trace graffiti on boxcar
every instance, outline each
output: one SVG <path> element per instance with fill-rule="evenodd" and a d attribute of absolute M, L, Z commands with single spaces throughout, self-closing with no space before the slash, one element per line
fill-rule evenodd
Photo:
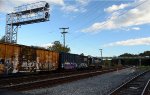
<path fill-rule="evenodd" d="M 35 66 L 36 62 L 35 61 L 31 61 L 29 60 L 27 61 L 23 61 L 22 63 L 20 72 L 34 72 L 36 69 L 36 64 Z"/>
<path fill-rule="evenodd" d="M 88 67 L 87 63 L 80 63 L 78 66 L 78 68 L 87 68 Z"/>
<path fill-rule="evenodd" d="M 20 45 L 9 44 L 1 43 L 0 46 L 0 74 L 8 74 L 20 72 L 26 72 L 43 71 L 47 71 L 56 70 L 58 67 L 59 62 L 58 61 L 59 55 L 58 53 L 46 50 L 32 47 Z"/>
<path fill-rule="evenodd" d="M 7 75 L 8 73 L 12 73 L 13 69 L 13 64 L 11 62 L 11 58 L 7 58 L 5 62 L 6 71 Z"/>
<path fill-rule="evenodd" d="M 37 61 L 36 66 L 37 70 L 50 70 L 54 69 L 54 64 L 56 64 L 52 62 L 54 61 L 50 60 L 51 58 L 51 56 L 47 56 L 46 58 L 48 59 L 44 61 L 39 60 L 41 59 L 41 57 L 37 57 L 37 59 L 36 63 Z"/>
<path fill-rule="evenodd" d="M 36 69 L 39 70 L 40 60 L 39 62 L 39 57 L 37 57 L 36 60 L 37 64 L 36 62 Z"/>
<path fill-rule="evenodd" d="M 4 64 L 4 59 L 0 58 L 0 64 Z"/>
<path fill-rule="evenodd" d="M 5 72 L 4 59 L 0 58 L 0 74 L 3 74 Z"/>
<path fill-rule="evenodd" d="M 19 70 L 19 56 L 16 52 L 14 59 L 12 61 L 13 66 L 13 70 L 12 73 L 17 73 Z"/>
<path fill-rule="evenodd" d="M 22 47 L 21 50 L 19 58 L 20 56 L 19 60 L 20 59 L 19 61 L 20 65 L 20 70 L 18 71 L 23 72 L 34 72 L 36 69 L 36 62 L 37 64 L 36 59 L 36 50 L 29 47 Z"/>

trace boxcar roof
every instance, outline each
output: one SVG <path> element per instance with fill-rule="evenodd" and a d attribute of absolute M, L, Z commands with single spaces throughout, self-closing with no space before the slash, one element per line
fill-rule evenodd
<path fill-rule="evenodd" d="M 30 46 L 19 44 L 15 44 L 3 42 L 0 42 L 0 44 L 8 45 L 17 46 L 29 47 L 30 48 L 36 49 L 49 51 L 56 52 L 56 51 L 49 50 L 44 48 L 45 47 L 34 46 Z"/>

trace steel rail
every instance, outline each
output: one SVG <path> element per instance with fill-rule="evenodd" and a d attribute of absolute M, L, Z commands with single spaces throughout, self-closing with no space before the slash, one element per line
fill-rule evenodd
<path fill-rule="evenodd" d="M 127 84 L 133 81 L 139 77 L 145 74 L 150 71 L 150 70 L 148 70 L 139 74 L 127 81 L 123 84 L 121 85 L 117 88 L 108 94 L 109 95 L 115 95 L 115 93 L 120 92 L 118 91 L 127 85 Z"/>
<path fill-rule="evenodd" d="M 145 95 L 146 93 L 147 88 L 148 90 L 148 86 L 150 83 L 150 79 L 149 79 L 146 85 L 143 90 L 142 94 L 140 95 Z"/>
<path fill-rule="evenodd" d="M 48 86 L 52 86 L 58 84 L 60 84 L 68 82 L 77 80 L 89 77 L 98 75 L 114 71 L 118 70 L 115 68 L 116 69 L 111 69 L 107 70 L 90 72 L 87 73 L 75 74 L 67 76 L 66 74 L 66 76 L 56 77 L 57 78 L 52 78 L 41 80 L 29 82 L 26 82 L 18 84 L 6 85 L 2 87 L 0 87 L 0 89 L 8 89 L 12 90 L 10 89 L 22 91 L 33 89 L 36 89 L 36 87 L 44 87 L 43 84 Z M 25 86 L 25 90 L 24 88 Z M 52 85 L 49 85 L 50 84 Z M 31 87 L 32 86 L 34 87 Z"/>

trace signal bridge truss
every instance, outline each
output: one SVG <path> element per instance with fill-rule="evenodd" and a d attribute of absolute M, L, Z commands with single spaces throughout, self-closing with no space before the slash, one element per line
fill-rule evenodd
<path fill-rule="evenodd" d="M 49 21 L 49 16 L 50 18 L 49 11 L 49 4 L 47 2 L 41 1 L 42 2 L 38 2 L 30 4 L 20 6 L 16 7 L 15 8 L 15 12 L 13 13 L 7 14 L 6 19 L 6 23 L 5 38 L 5 42 L 12 43 L 17 43 L 17 37 L 18 27 L 22 25 L 37 23 L 42 22 Z"/>

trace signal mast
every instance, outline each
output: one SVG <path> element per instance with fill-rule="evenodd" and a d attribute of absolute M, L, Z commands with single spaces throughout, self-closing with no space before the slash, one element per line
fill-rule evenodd
<path fill-rule="evenodd" d="M 5 38 L 5 42 L 11 43 L 15 43 L 13 44 L 17 43 L 17 37 L 18 27 L 22 25 L 24 25 L 36 23 L 42 22 L 49 21 L 49 16 L 50 18 L 49 11 L 49 7 L 50 7 L 48 3 L 44 1 L 39 1 L 41 2 L 38 2 L 30 4 L 19 6 L 14 8 L 14 10 L 15 12 L 7 14 L 6 17 L 6 23 Z"/>

